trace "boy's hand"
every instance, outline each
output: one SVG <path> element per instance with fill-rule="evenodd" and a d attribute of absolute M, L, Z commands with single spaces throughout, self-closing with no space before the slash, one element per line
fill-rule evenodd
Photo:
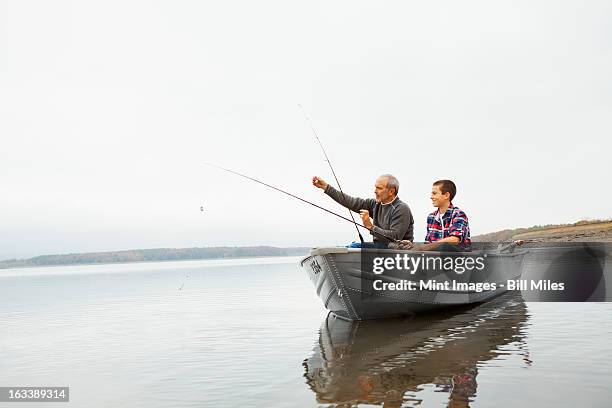
<path fill-rule="evenodd" d="M 366 228 L 371 229 L 373 228 L 373 224 L 371 219 L 369 215 L 369 211 L 367 210 L 362 209 L 361 211 L 360 209 L 360 215 L 362 219 L 363 224 Z"/>
<path fill-rule="evenodd" d="M 327 188 L 328 184 L 322 179 L 316 176 L 315 175 L 312 179 L 312 184 L 316 187 L 324 190 Z"/>
<path fill-rule="evenodd" d="M 411 250 L 415 247 L 414 246 L 412 242 L 408 240 L 400 240 L 402 241 L 391 242 L 387 245 L 390 249 L 403 250 Z"/>

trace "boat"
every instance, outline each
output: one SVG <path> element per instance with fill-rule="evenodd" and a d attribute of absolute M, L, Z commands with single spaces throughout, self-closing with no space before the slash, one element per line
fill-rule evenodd
<path fill-rule="evenodd" d="M 347 407 L 380 405 L 387 407 L 442 405 L 441 399 L 447 399 L 447 406 L 470 406 L 483 390 L 477 378 L 482 367 L 495 359 L 512 354 L 520 358 L 511 360 L 522 366 L 530 366 L 532 361 L 526 342 L 526 330 L 529 324 L 529 313 L 519 292 L 508 292 L 487 303 L 474 306 L 467 306 L 406 318 L 365 321 L 345 321 L 330 313 L 322 323 L 318 340 L 311 355 L 303 361 L 305 381 L 315 395 L 318 404 Z"/>
<path fill-rule="evenodd" d="M 363 320 L 396 317 L 485 302 L 507 292 L 507 281 L 519 279 L 526 251 L 517 249 L 516 245 L 510 245 L 503 248 L 482 248 L 467 252 L 410 251 L 391 249 L 367 249 L 340 247 L 313 248 L 299 263 L 307 273 L 325 307 L 339 318 L 347 320 Z M 397 260 L 407 266 L 421 264 L 422 268 L 401 268 L 376 270 L 377 266 L 386 262 L 392 263 Z M 466 264 L 473 265 L 471 269 L 465 269 Z"/>

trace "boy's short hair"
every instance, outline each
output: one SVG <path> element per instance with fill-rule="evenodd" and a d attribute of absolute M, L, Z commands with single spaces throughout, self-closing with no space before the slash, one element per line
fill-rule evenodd
<path fill-rule="evenodd" d="M 453 200 L 456 194 L 456 186 L 454 182 L 450 180 L 438 180 L 433 183 L 434 186 L 438 186 L 443 194 L 450 193 L 449 201 Z"/>

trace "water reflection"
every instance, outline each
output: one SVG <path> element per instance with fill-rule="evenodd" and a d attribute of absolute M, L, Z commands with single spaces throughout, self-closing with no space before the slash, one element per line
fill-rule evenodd
<path fill-rule="evenodd" d="M 524 302 L 518 293 L 508 293 L 487 303 L 470 308 L 406 319 L 388 319 L 375 321 L 349 322 L 337 319 L 331 313 L 322 324 L 318 343 L 312 356 L 304 361 L 306 382 L 315 394 L 319 403 L 348 407 L 364 404 L 382 405 L 386 407 L 417 406 L 424 402 L 420 392 L 426 384 L 438 391 L 448 394 L 447 407 L 467 407 L 476 397 L 478 368 L 481 363 L 509 353 L 521 355 L 525 366 L 531 364 L 524 334 L 528 318 Z"/>

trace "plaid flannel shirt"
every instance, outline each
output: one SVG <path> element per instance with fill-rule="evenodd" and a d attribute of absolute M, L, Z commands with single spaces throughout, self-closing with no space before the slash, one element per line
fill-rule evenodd
<path fill-rule="evenodd" d="M 467 215 L 463 211 L 451 204 L 442 217 L 442 222 L 440 222 L 439 209 L 428 215 L 427 224 L 427 234 L 425 238 L 425 242 L 429 243 L 438 241 L 446 237 L 455 236 L 460 238 L 458 245 L 462 249 L 467 251 L 471 250 L 470 232 Z"/>

